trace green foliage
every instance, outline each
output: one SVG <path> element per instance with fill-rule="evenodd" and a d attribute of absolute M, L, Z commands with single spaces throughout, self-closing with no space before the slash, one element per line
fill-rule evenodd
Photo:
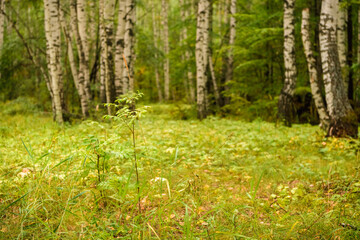
<path fill-rule="evenodd" d="M 44 107 L 36 103 L 37 101 L 31 98 L 21 97 L 20 97 L 15 100 L 0 104 L 0 111 L 2 114 L 9 115 L 14 115 L 18 114 L 23 115 L 30 114 L 34 114 L 38 113 L 39 114 L 44 111 Z"/>
<path fill-rule="evenodd" d="M 126 122 L 136 121 L 136 152 L 139 162 L 140 182 L 136 184 L 135 171 L 133 163 L 133 140 L 128 129 L 116 121 L 96 122 L 88 121 L 70 126 L 59 127 L 48 117 L 33 115 L 5 115 L 0 124 L 0 239 L 20 238 L 37 239 L 72 239 L 81 236 L 86 239 L 133 238 L 141 236 L 145 239 L 155 238 L 166 239 L 204 238 L 224 239 L 231 238 L 273 239 L 324 238 L 356 239 L 359 235 L 357 229 L 360 225 L 360 205 L 359 140 L 325 138 L 316 127 L 295 124 L 291 129 L 257 120 L 252 123 L 212 117 L 203 121 L 191 120 L 172 120 L 171 116 L 164 114 L 174 106 L 154 105 L 140 121 L 126 110 L 122 111 Z M 105 159 L 105 168 L 101 168 L 101 183 L 95 161 L 98 156 Z M 138 196 L 140 196 L 141 215 L 138 210 Z M 123 106 L 131 106 L 132 101 L 125 102 Z"/>

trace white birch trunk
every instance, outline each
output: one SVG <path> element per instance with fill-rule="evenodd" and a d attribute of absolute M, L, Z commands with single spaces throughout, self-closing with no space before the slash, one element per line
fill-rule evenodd
<path fill-rule="evenodd" d="M 88 100 L 89 102 L 92 98 L 91 94 L 90 77 L 89 56 L 89 49 L 87 29 L 87 22 L 86 5 L 86 1 L 84 0 L 77 0 L 77 4 L 76 8 L 77 12 L 77 21 L 79 34 L 81 41 L 82 49 L 84 56 L 84 67 L 83 71 L 84 75 L 84 79 L 86 94 Z"/>
<path fill-rule="evenodd" d="M 159 32 L 158 26 L 158 22 L 156 21 L 155 12 L 155 4 L 152 5 L 153 9 L 152 12 L 152 16 L 153 36 L 155 51 L 155 62 L 156 60 L 155 67 L 155 76 L 156 86 L 158 95 L 158 99 L 161 103 L 163 100 L 163 95 L 161 86 L 160 81 L 159 67 L 158 62 L 159 64 L 159 58 L 157 53 L 158 49 L 158 45 L 159 35 L 158 30 Z"/>
<path fill-rule="evenodd" d="M 125 25 L 126 21 L 125 17 L 125 0 L 120 0 L 119 2 L 118 17 L 118 24 L 116 34 L 116 40 L 115 65 L 115 91 L 117 96 L 121 95 L 122 93 L 122 79 L 123 73 L 125 66 L 123 57 L 124 49 L 124 45 Z"/>
<path fill-rule="evenodd" d="M 189 64 L 191 59 L 190 53 L 188 49 L 186 49 L 185 52 L 185 58 L 187 65 L 187 81 L 188 81 L 187 85 L 189 86 L 190 98 L 191 103 L 194 103 L 196 99 L 194 84 L 194 78 L 193 73 Z M 189 15 L 189 6 L 188 6 L 183 9 L 184 13 L 184 20 L 182 21 L 186 21 L 188 19 Z M 183 40 L 186 41 L 188 37 L 187 30 L 186 26 L 185 25 L 183 32 Z M 185 1 L 186 3 L 186 0 Z M 191 8 L 190 9 L 191 11 Z"/>
<path fill-rule="evenodd" d="M 349 71 L 347 64 L 347 17 L 348 19 L 347 13 L 347 9 L 342 6 L 341 5 L 342 1 L 340 0 L 337 6 L 337 37 L 337 43 L 339 55 L 340 65 L 344 82 L 346 91 L 347 91 L 348 87 L 348 69 Z"/>
<path fill-rule="evenodd" d="M 167 102 L 170 98 L 170 71 L 169 50 L 169 39 L 168 18 L 168 11 L 169 5 L 168 0 L 162 0 L 162 23 L 164 30 L 163 34 L 164 50 L 165 59 L 164 64 L 164 85 L 165 99 Z"/>
<path fill-rule="evenodd" d="M 134 65 L 133 67 L 134 57 L 133 47 L 134 43 L 134 28 L 135 8 L 135 4 L 134 0 L 126 0 L 126 5 L 125 10 L 126 14 L 125 34 L 124 38 L 125 48 L 124 47 L 125 67 L 126 67 L 123 73 L 122 83 L 123 87 L 123 92 L 124 94 L 130 91 L 134 90 L 133 82 L 134 72 Z"/>
<path fill-rule="evenodd" d="M 180 10 L 181 20 L 184 25 L 181 31 L 180 38 L 180 44 L 182 45 L 184 52 L 185 50 L 185 55 L 181 55 L 181 60 L 186 66 L 186 74 L 183 75 L 183 82 L 185 91 L 185 95 L 187 99 L 188 102 L 191 103 L 193 102 L 190 96 L 191 95 L 190 90 L 190 80 L 188 77 L 189 68 L 188 64 L 189 60 L 189 55 L 186 44 L 187 34 L 187 27 L 185 23 L 187 16 L 186 12 L 187 12 L 185 8 L 186 8 L 184 0 L 180 0 L 179 3 L 180 6 Z"/>
<path fill-rule="evenodd" d="M 227 64 L 226 68 L 225 83 L 228 89 L 229 87 L 229 82 L 233 80 L 233 67 L 234 63 L 233 48 L 235 43 L 236 33 L 236 21 L 235 17 L 236 11 L 236 0 L 230 0 L 230 4 L 229 13 L 230 17 L 229 24 L 230 22 L 229 39 L 229 48 L 227 54 L 227 60 L 226 64 Z"/>
<path fill-rule="evenodd" d="M 330 118 L 330 127 L 328 133 L 329 136 L 342 137 L 348 136 L 357 137 L 358 129 L 357 119 L 355 114 L 351 107 L 345 90 L 341 72 L 340 63 L 336 40 L 336 19 L 335 19 L 337 7 L 337 0 L 324 0 L 322 4 L 320 23 L 320 44 L 323 73 L 325 92 L 328 111 Z"/>
<path fill-rule="evenodd" d="M 295 4 L 295 0 L 285 0 L 284 3 L 284 53 L 285 75 L 285 80 L 283 89 L 279 98 L 279 102 L 278 106 L 279 116 L 285 121 L 285 125 L 290 126 L 292 122 L 293 118 L 294 109 L 293 104 L 293 96 L 296 85 L 296 79 L 297 73 L 295 55 L 295 20 L 294 16 Z"/>
<path fill-rule="evenodd" d="M 330 119 L 326 109 L 326 107 L 321 94 L 320 83 L 318 77 L 318 73 L 316 64 L 316 60 L 312 49 L 312 45 L 310 35 L 310 11 L 308 7 L 302 11 L 302 26 L 301 30 L 302 36 L 302 40 L 307 61 L 310 80 L 311 91 L 320 120 L 320 125 L 326 132 L 330 124 Z"/>
<path fill-rule="evenodd" d="M 114 80 L 113 65 L 113 56 L 112 51 L 114 35 L 114 24 L 113 20 L 114 16 L 115 2 L 114 0 L 105 0 L 104 9 L 104 13 L 105 35 L 105 43 L 104 45 L 105 49 L 104 53 L 104 57 L 106 57 L 105 62 L 105 83 L 106 101 L 107 103 L 111 103 L 113 101 L 112 90 Z M 111 108 L 109 105 L 108 110 L 108 114 L 111 115 Z"/>
<path fill-rule="evenodd" d="M 207 117 L 207 110 L 206 106 L 207 98 L 206 94 L 207 90 L 206 88 L 207 74 L 206 72 L 208 63 L 209 35 L 209 30 L 210 26 L 209 21 L 209 12 L 210 4 L 209 0 L 199 0 L 198 7 L 197 21 L 196 42 L 196 57 L 197 79 L 197 109 L 198 117 L 200 120 Z"/>
<path fill-rule="evenodd" d="M 69 62 L 76 89 L 78 93 L 80 101 L 82 112 L 83 117 L 85 118 L 89 116 L 89 100 L 86 94 L 85 85 L 85 80 L 83 71 L 83 67 L 82 67 L 84 63 L 80 62 L 79 64 L 80 68 L 79 71 L 75 59 L 72 44 L 72 40 L 70 32 L 68 29 L 67 24 L 65 20 L 63 12 L 61 10 L 61 23 L 63 30 L 66 42 L 67 42 L 67 50 Z M 71 15 L 70 19 L 72 27 L 72 35 L 79 37 L 76 20 L 76 12 L 73 4 L 70 7 L 70 15 Z M 79 54 L 80 61 L 83 59 L 82 54 Z M 78 51 L 81 52 L 81 49 Z"/>
<path fill-rule="evenodd" d="M 51 87 L 53 98 L 54 117 L 57 122 L 61 124 L 63 123 L 63 110 L 61 98 L 61 78 L 62 76 L 60 60 L 61 46 L 61 36 L 59 8 L 59 0 L 44 0 L 45 22 L 47 49 L 49 71 Z"/>
<path fill-rule="evenodd" d="M 105 63 L 106 59 L 106 55 L 105 51 L 106 47 L 106 35 L 104 17 L 104 12 L 105 0 L 100 0 L 99 3 L 99 22 L 100 46 L 100 100 L 102 103 L 106 103 L 106 86 L 105 88 L 106 82 L 106 68 Z"/>

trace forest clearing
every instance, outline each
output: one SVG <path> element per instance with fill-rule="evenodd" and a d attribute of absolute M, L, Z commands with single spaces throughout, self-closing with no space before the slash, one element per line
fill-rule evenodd
<path fill-rule="evenodd" d="M 24 0 L 0 0 L 0 239 L 253 239 L 360 239 L 360 147 L 359 132 L 360 110 L 360 0 Z"/>
<path fill-rule="evenodd" d="M 0 239 L 43 239 L 108 239 L 113 238 L 136 239 L 353 239 L 359 239 L 360 213 L 359 140 L 325 138 L 316 126 L 296 125 L 290 128 L 260 121 L 246 122 L 214 117 L 203 120 L 179 120 L 174 105 L 153 105 L 136 126 L 136 137 L 140 193 L 137 189 L 131 135 L 125 127 L 118 123 L 87 121 L 61 127 L 52 121 L 51 116 L 35 113 L 15 115 L 7 114 L 3 109 L 22 109 L 16 104 L 2 108 L 1 114 L 5 117 L 0 129 L 1 218 Z M 100 167 L 96 165 L 97 154 L 101 154 Z M 140 211 L 138 204 L 140 198 Z"/>

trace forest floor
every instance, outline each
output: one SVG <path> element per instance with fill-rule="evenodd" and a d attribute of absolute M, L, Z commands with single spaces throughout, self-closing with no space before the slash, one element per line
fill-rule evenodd
<path fill-rule="evenodd" d="M 131 239 L 360 239 L 360 197 L 359 154 L 360 142 L 356 140 L 325 138 L 318 126 L 298 125 L 288 128 L 261 121 L 247 122 L 211 117 L 201 122 L 197 120 L 174 120 L 168 105 L 155 105 L 136 127 L 136 147 L 140 183 L 136 185 L 136 172 L 134 168 L 133 149 L 130 132 L 119 124 L 102 121 L 88 121 L 70 124 L 60 127 L 52 121 L 51 116 L 40 113 L 17 114 L 0 107 L 0 239 L 108 239 L 112 238 Z"/>

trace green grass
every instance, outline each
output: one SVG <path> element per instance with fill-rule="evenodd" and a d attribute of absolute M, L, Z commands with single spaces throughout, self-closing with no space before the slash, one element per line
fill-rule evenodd
<path fill-rule="evenodd" d="M 60 127 L 53 123 L 50 116 L 39 114 L 1 114 L 0 127 L 0 239 L 108 239 L 112 238 L 141 239 L 360 239 L 360 190 L 359 161 L 357 153 L 359 141 L 326 139 L 317 126 L 296 125 L 291 129 L 260 121 L 250 123 L 227 119 L 210 118 L 202 122 L 195 120 L 173 120 L 170 106 L 156 105 L 137 126 L 137 152 L 139 161 L 141 212 L 138 208 L 138 197 L 131 139 L 128 131 L 114 123 L 88 121 Z"/>

